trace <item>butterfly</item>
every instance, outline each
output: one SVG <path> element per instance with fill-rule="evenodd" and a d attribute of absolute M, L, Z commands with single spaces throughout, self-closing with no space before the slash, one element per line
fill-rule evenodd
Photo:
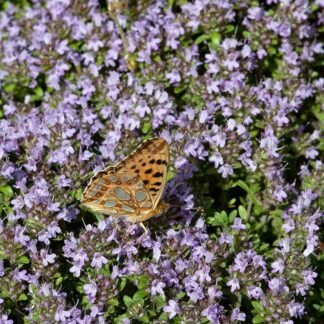
<path fill-rule="evenodd" d="M 162 138 L 154 138 L 142 143 L 136 150 L 114 166 L 111 166 L 99 172 L 92 177 L 82 196 L 81 203 L 92 211 L 118 217 L 123 217 L 133 223 L 140 223 L 153 217 L 162 214 L 169 208 L 170 205 L 160 200 L 166 183 L 167 173 L 167 169 L 169 162 L 169 150 L 167 141 Z"/>

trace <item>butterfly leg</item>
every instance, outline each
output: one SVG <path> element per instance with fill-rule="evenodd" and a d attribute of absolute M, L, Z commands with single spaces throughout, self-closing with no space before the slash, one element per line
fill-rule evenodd
<path fill-rule="evenodd" d="M 142 221 L 140 224 L 140 226 L 144 229 L 145 233 L 145 237 L 148 233 L 148 230 L 147 229 L 143 223 Z"/>

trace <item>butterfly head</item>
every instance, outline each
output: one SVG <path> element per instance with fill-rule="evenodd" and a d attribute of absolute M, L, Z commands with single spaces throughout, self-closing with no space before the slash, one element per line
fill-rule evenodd
<path fill-rule="evenodd" d="M 166 213 L 167 211 L 170 207 L 171 206 L 167 203 L 163 201 L 162 200 L 156 208 L 157 215 L 160 215 Z"/>

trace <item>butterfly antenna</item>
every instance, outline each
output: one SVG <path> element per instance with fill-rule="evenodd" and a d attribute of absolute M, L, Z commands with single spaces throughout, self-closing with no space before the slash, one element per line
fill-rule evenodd
<path fill-rule="evenodd" d="M 83 216 L 81 219 L 84 226 L 85 229 L 87 225 L 85 222 Z"/>

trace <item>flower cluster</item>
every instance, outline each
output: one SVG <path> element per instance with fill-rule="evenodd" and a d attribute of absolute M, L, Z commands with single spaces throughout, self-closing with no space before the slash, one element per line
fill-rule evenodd
<path fill-rule="evenodd" d="M 318 260 L 319 228 L 322 215 L 323 165 L 320 158 L 323 145 L 321 138 L 324 80 L 319 74 L 322 45 L 318 39 L 323 22 L 324 6 L 322 1 L 224 1 L 203 0 L 181 1 L 110 1 L 31 0 L 27 7 L 25 1 L 0 4 L 0 310 L 0 322 L 81 323 L 129 323 L 134 319 L 145 323 L 166 321 L 225 323 L 249 322 L 260 323 L 266 322 L 288 324 L 301 317 L 314 322 L 321 318 L 319 302 L 314 302 L 308 295 L 319 296 L 319 289 L 313 288 L 318 276 L 316 269 Z M 151 136 L 164 137 L 169 143 L 171 160 L 164 198 L 172 206 L 167 215 L 147 221 L 148 235 L 137 225 L 91 213 L 80 205 L 81 195 L 91 175 L 123 158 L 140 143 Z"/>

